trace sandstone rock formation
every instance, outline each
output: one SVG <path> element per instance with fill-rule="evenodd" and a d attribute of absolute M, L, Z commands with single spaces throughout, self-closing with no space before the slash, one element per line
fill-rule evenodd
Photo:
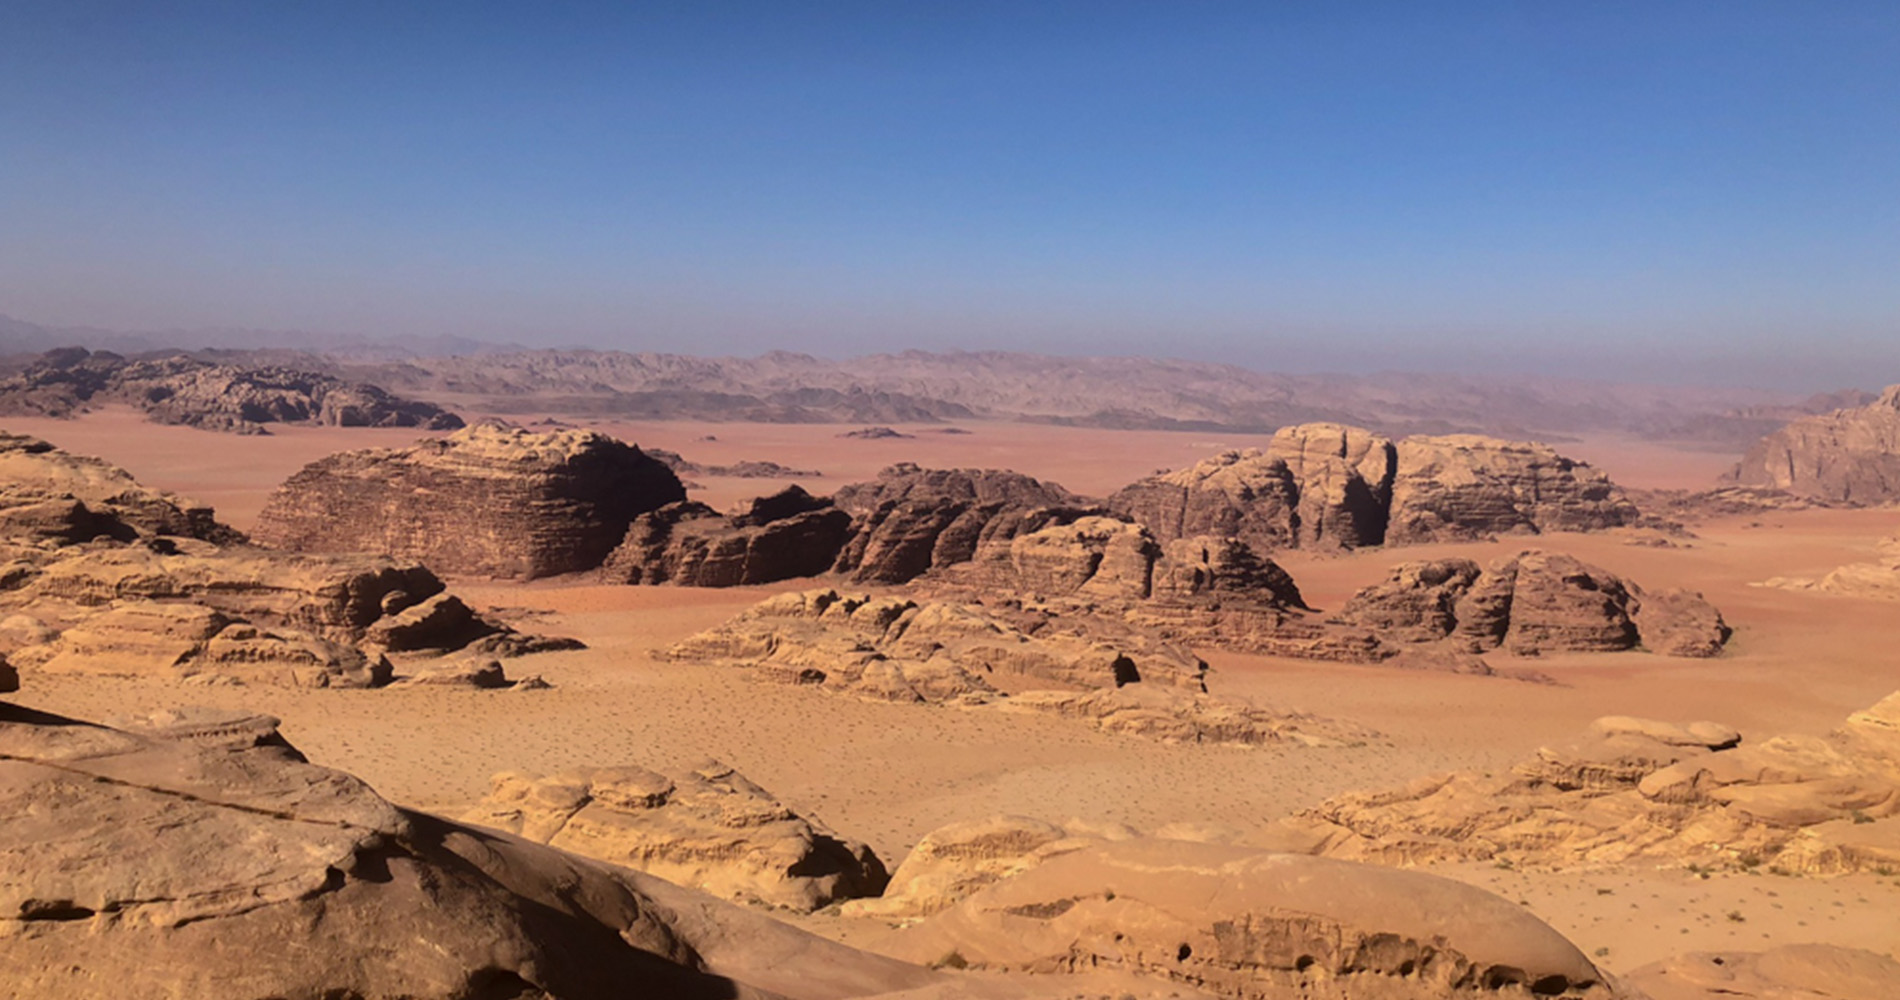
<path fill-rule="evenodd" d="M 1335 424 L 1303 424 L 1280 429 L 1267 450 L 1228 451 L 1183 470 L 1154 476 L 1126 487 L 1108 500 L 1109 506 L 1149 527 L 1161 542 L 1194 535 L 1231 535 L 1263 551 L 1285 548 L 1346 548 L 1478 538 L 1499 534 L 1594 530 L 1636 523 L 1639 512 L 1600 471 L 1561 456 L 1547 446 L 1466 435 L 1403 438 L 1395 443 L 1363 429 Z"/>
<path fill-rule="evenodd" d="M 1508 773 L 1490 777 L 1464 772 L 1424 779 L 1399 789 L 1339 796 L 1285 823 L 1274 843 L 1335 857 L 1406 864 L 1452 859 L 1500 860 L 1527 867 L 1572 868 L 1641 860 L 1720 868 L 1757 868 L 1823 874 L 1900 867 L 1900 696 L 1899 691 L 1849 720 L 1829 738 L 1782 736 L 1743 744 L 1734 731 L 1710 722 L 1681 725 L 1618 717 L 1598 720 L 1576 743 L 1540 750 Z"/>
<path fill-rule="evenodd" d="M 844 905 L 845 915 L 912 921 L 939 912 L 1002 880 L 1033 868 L 1050 858 L 1096 845 L 1107 839 L 1129 839 L 1139 834 L 1127 829 L 1102 830 L 1075 822 L 1059 825 L 1024 816 L 1000 815 L 977 820 L 953 823 L 929 832 L 918 841 L 892 876 L 881 897 L 854 900 Z"/>
<path fill-rule="evenodd" d="M 1077 509 L 1082 500 L 1063 488 L 1012 472 L 974 469 L 934 470 L 906 463 L 886 468 L 873 481 L 845 486 L 833 497 L 836 505 L 854 516 L 852 532 L 834 567 L 859 582 L 904 583 L 934 568 L 970 560 L 980 542 L 1045 526 L 1050 521 L 1043 509 Z"/>
<path fill-rule="evenodd" d="M 1774 577 L 1762 582 L 1762 586 L 1793 590 L 1812 591 L 1851 597 L 1890 600 L 1900 600 L 1900 534 L 1883 540 L 1876 545 L 1876 557 L 1873 561 L 1843 565 L 1819 578 Z"/>
<path fill-rule="evenodd" d="M 1108 967 L 1160 976 L 1229 997 L 1376 998 L 1395 1000 L 1529 995 L 1570 1000 L 1614 997 L 1618 992 L 1575 946 L 1519 907 L 1466 884 L 1426 875 L 1221 845 L 1141 839 L 1108 843 L 1052 858 L 1025 872 L 1005 879 L 893 938 L 892 952 L 922 962 L 953 954 L 974 968 L 1037 971 Z"/>
<path fill-rule="evenodd" d="M 851 527 L 851 515 L 795 485 L 771 496 L 758 498 L 728 517 L 692 500 L 674 503 L 635 518 L 624 539 L 605 560 L 602 573 L 614 582 L 712 587 L 758 584 L 822 574 L 830 569 Z"/>
<path fill-rule="evenodd" d="M 1851 504 L 1877 504 L 1900 499 L 1900 384 L 1886 389 L 1877 400 L 1867 405 L 1801 418 L 1755 443 L 1726 478 L 1744 487 L 1769 487 L 1798 495 Z"/>
<path fill-rule="evenodd" d="M 1887 956 L 1863 950 L 1818 944 L 1790 944 L 1759 952 L 1688 953 L 1645 966 L 1622 977 L 1622 984 L 1647 994 L 1650 1000 L 1887 1000 L 1900 982 L 1900 963 Z"/>
<path fill-rule="evenodd" d="M 0 536 L 16 541 L 73 544 L 101 537 L 123 541 L 137 537 L 178 536 L 225 543 L 242 539 L 238 532 L 216 521 L 211 509 L 175 495 L 143 487 L 126 471 L 96 458 L 69 454 L 37 438 L 0 431 Z"/>
<path fill-rule="evenodd" d="M 1098 617 L 1063 615 L 1023 605 L 985 605 L 842 594 L 832 589 L 772 597 L 721 626 L 690 637 L 656 654 L 673 659 L 743 667 L 762 680 L 809 685 L 871 699 L 1043 712 L 1079 720 L 1110 732 L 1181 742 L 1336 744 L 1363 741 L 1371 732 L 1340 721 L 1262 708 L 1204 694 L 1204 662 L 1141 631 Z"/>
<path fill-rule="evenodd" d="M 266 423 L 296 422 L 352 427 L 410 427 L 445 431 L 463 426 L 460 418 L 432 404 L 399 398 L 374 385 L 349 382 L 327 375 L 277 366 L 247 367 L 213 363 L 178 354 L 149 360 L 130 360 L 110 352 L 70 348 L 48 352 L 19 375 L 0 381 L 0 414 L 71 416 L 90 404 L 113 402 L 139 407 L 155 422 L 248 434 L 267 433 Z"/>
<path fill-rule="evenodd" d="M 681 477 L 692 475 L 729 478 L 823 478 L 822 471 L 791 468 L 772 461 L 745 460 L 727 465 L 709 465 L 689 460 L 677 452 L 655 448 L 645 448 L 644 453 L 661 462 Z"/>
<path fill-rule="evenodd" d="M 1456 558 L 1396 565 L 1386 580 L 1358 592 L 1340 609 L 1337 620 L 1375 632 L 1386 643 L 1443 643 L 1474 654 L 1500 648 L 1517 656 L 1566 651 L 1614 651 L 1643 647 L 1666 655 L 1708 657 L 1720 652 L 1730 633 L 1718 612 L 1698 595 L 1684 591 L 1644 592 L 1609 573 L 1566 555 L 1529 550 L 1480 570 L 1474 561 Z"/>
<path fill-rule="evenodd" d="M 255 536 L 261 543 L 296 552 L 371 553 L 421 560 L 439 572 L 522 579 L 595 569 L 622 540 L 635 517 L 686 497 L 672 471 L 637 448 L 593 432 L 567 430 L 544 433 L 485 423 L 403 449 L 373 449 L 337 454 L 306 466 L 277 489 L 259 518 Z"/>
<path fill-rule="evenodd" d="M 495 775 L 489 795 L 462 817 L 464 821 L 500 829 L 571 852 L 651 874 L 728 899 L 809 912 L 834 901 L 879 894 L 889 879 L 881 860 L 864 844 L 842 839 L 821 824 L 797 814 L 731 768 L 716 761 L 705 761 L 687 769 L 660 773 L 632 765 L 536 778 L 508 771 Z"/>
<path fill-rule="evenodd" d="M 0 704 L 0 931 L 0 957 L 12 995 L 104 1000 L 135 996 L 357 997 L 366 1000 L 475 1000 L 505 996 L 613 1000 L 630 996 L 834 999 L 944 985 L 945 975 L 834 944 L 640 873 L 613 868 L 495 832 L 476 830 L 392 806 L 354 777 L 308 763 L 281 743 L 220 744 L 119 731 Z"/>

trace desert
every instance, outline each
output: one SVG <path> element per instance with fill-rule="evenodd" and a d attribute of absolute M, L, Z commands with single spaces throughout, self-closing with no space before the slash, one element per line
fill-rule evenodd
<path fill-rule="evenodd" d="M 1900 234 L 1887 207 L 1900 203 L 1900 11 L 1864 0 L 1828 4 L 658 3 L 262 4 L 15 0 L 0 23 L 0 1000 L 1900 1000 Z"/>

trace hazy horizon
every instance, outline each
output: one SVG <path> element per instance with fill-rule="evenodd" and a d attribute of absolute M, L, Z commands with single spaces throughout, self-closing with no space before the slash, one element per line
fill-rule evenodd
<path fill-rule="evenodd" d="M 304 329 L 375 340 L 406 336 L 718 355 L 788 350 L 835 358 L 914 348 L 1187 358 L 1282 372 L 1445 371 L 1826 390 L 1900 383 L 1900 9 L 1880 4 L 1601 4 L 1578 10 L 1499 3 L 1330 9 L 1230 4 L 959 5 L 942 11 L 859 4 L 654 7 L 327 4 L 318 9 L 79 2 L 16 4 L 0 37 L 0 214 L 0 312 L 34 324 L 119 330 Z"/>

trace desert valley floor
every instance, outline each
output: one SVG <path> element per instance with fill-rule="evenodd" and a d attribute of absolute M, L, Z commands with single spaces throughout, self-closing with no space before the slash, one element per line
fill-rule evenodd
<path fill-rule="evenodd" d="M 1692 536 L 1663 542 L 1622 531 L 1366 550 L 1343 555 L 1276 553 L 1314 608 L 1330 611 L 1399 561 L 1464 554 L 1481 562 L 1530 546 L 1571 554 L 1649 587 L 1701 590 L 1736 630 L 1725 653 L 1705 660 L 1638 653 L 1487 657 L 1495 666 L 1531 666 L 1556 684 L 1204 651 L 1214 691 L 1356 722 L 1381 734 L 1363 745 L 1319 748 L 1182 746 L 1119 737 L 1056 718 L 870 702 L 748 680 L 742 671 L 659 659 L 651 651 L 718 624 L 770 594 L 812 588 L 813 581 L 724 589 L 616 586 L 558 578 L 518 584 L 449 579 L 457 594 L 515 624 L 584 640 L 589 648 L 512 661 L 509 672 L 542 674 L 554 687 L 531 693 L 436 689 L 310 690 L 262 686 L 177 688 L 176 684 L 84 676 L 34 677 L 33 707 L 91 720 L 182 702 L 270 712 L 312 761 L 357 773 L 394 802 L 454 816 L 484 796 L 492 773 L 631 764 L 678 767 L 709 756 L 727 762 L 797 811 L 871 845 L 892 868 L 928 830 L 1001 812 L 1157 829 L 1175 823 L 1245 831 L 1344 791 L 1392 787 L 1439 770 L 1497 770 L 1607 714 L 1724 722 L 1751 738 L 1776 733 L 1821 734 L 1900 687 L 1900 615 L 1889 601 L 1758 586 L 1771 577 L 1811 577 L 1870 557 L 1876 542 L 1900 529 L 1893 509 L 1763 511 L 1694 524 Z M 1900 953 L 1900 874 L 1806 877 L 1627 866 L 1606 873 L 1546 873 L 1470 863 L 1432 869 L 1518 901 L 1616 972 L 1686 951 L 1822 942 Z M 1087 429 L 968 421 L 961 435 L 921 426 L 894 440 L 842 439 L 837 425 L 577 422 L 639 445 L 678 451 L 701 463 L 765 460 L 824 473 L 798 482 L 817 495 L 903 460 L 933 467 L 1006 467 L 1097 496 L 1158 469 L 1183 467 L 1223 449 L 1266 445 L 1265 436 Z M 147 423 L 130 410 L 108 409 L 73 420 L 9 418 L 4 426 L 125 467 L 143 483 L 208 502 L 233 527 L 250 529 L 271 490 L 305 463 L 344 449 L 409 444 L 417 431 L 281 426 L 268 436 L 242 437 Z M 1734 460 L 1733 454 L 1593 437 L 1560 445 L 1628 488 L 1703 489 Z M 873 951 L 887 926 L 829 909 L 781 917 Z M 692 496 L 722 509 L 790 481 L 692 476 Z"/>

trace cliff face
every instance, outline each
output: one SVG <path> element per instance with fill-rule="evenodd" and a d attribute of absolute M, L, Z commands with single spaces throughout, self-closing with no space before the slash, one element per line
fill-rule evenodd
<path fill-rule="evenodd" d="M 502 578 L 528 579 L 596 568 L 623 539 L 636 516 L 685 499 L 685 490 L 673 471 L 634 447 L 597 433 L 569 430 L 543 433 L 485 423 L 404 449 L 373 449 L 337 454 L 309 465 L 286 481 L 273 495 L 259 519 L 255 537 L 266 545 L 299 552 L 371 552 L 419 560 L 442 572 Z"/>
<path fill-rule="evenodd" d="M 1799 419 L 1757 442 L 1727 478 L 1741 485 L 1774 488 L 1799 495 L 1849 503 L 1881 503 L 1900 498 L 1900 385 L 1889 387 L 1877 400 L 1867 405 Z"/>

